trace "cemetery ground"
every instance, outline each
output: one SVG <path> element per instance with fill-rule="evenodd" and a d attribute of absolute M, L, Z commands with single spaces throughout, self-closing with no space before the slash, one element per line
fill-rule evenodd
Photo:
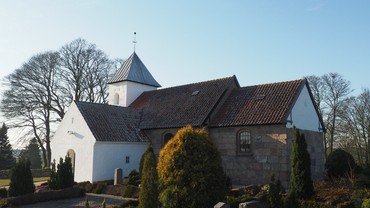
<path fill-rule="evenodd" d="M 36 185 L 43 182 L 47 182 L 49 179 L 49 177 L 36 177 L 38 178 L 33 178 L 33 182 L 37 184 L 34 185 Z M 10 182 L 10 179 L 0 179 L 0 188 L 6 187 L 9 186 Z"/>

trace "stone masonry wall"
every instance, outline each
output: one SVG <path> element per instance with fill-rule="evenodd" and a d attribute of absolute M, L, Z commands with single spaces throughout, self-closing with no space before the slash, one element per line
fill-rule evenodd
<path fill-rule="evenodd" d="M 210 128 L 210 136 L 215 145 L 217 146 L 220 152 L 225 172 L 231 178 L 232 184 L 236 185 L 257 184 L 262 184 L 267 183 L 271 174 L 274 173 L 282 182 L 284 186 L 287 186 L 289 178 L 289 161 L 288 150 L 286 147 L 286 129 L 284 125 L 268 125 L 264 126 L 231 127 L 219 128 Z M 248 130 L 251 134 L 251 155 L 240 155 L 237 151 L 237 135 L 240 130 Z"/>
<path fill-rule="evenodd" d="M 325 155 L 324 149 L 323 136 L 324 136 L 322 132 L 317 132 L 306 130 L 298 130 L 301 131 L 299 132 L 304 134 L 307 145 L 307 149 L 310 155 L 311 161 L 311 171 L 312 179 L 314 180 L 318 180 L 323 179 L 324 175 Z M 288 141 L 289 156 L 290 158 L 291 144 L 290 146 L 292 139 L 292 129 L 287 129 Z"/>
<path fill-rule="evenodd" d="M 291 129 L 287 129 L 284 125 L 263 125 L 259 126 L 234 127 L 212 128 L 209 129 L 210 138 L 220 152 L 224 169 L 226 173 L 231 179 L 232 185 L 264 184 L 268 182 L 271 174 L 275 173 L 276 177 L 280 179 L 284 187 L 288 187 L 290 174 Z M 311 156 L 311 164 L 312 176 L 314 180 L 322 179 L 324 168 L 324 158 L 323 133 L 310 131 L 300 131 L 304 133 L 308 146 L 308 150 Z M 158 155 L 163 145 L 163 134 L 168 132 L 175 135 L 179 128 L 172 129 L 163 129 L 145 130 L 146 135 L 150 138 L 155 154 Z M 242 130 L 246 130 L 250 132 L 252 141 L 251 146 L 251 154 L 245 155 L 238 154 L 237 149 L 237 134 Z"/>
<path fill-rule="evenodd" d="M 164 146 L 163 141 L 163 135 L 166 133 L 171 133 L 174 135 L 177 133 L 178 129 L 179 128 L 174 128 L 170 129 L 158 129 L 148 130 L 144 130 L 144 132 L 149 138 L 155 154 L 158 155 L 162 147 Z"/>

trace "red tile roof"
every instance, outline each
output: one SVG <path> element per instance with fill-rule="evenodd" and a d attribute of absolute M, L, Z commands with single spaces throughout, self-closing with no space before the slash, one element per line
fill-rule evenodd
<path fill-rule="evenodd" d="M 169 128 L 182 127 L 187 125 L 198 126 L 202 126 L 220 99 L 224 94 L 226 90 L 238 86 L 235 76 L 225 78 L 190 84 L 146 92 L 143 93 L 129 106 L 138 109 L 143 109 L 142 118 L 140 124 L 140 129 L 165 128 Z"/>
<path fill-rule="evenodd" d="M 237 126 L 246 125 L 278 124 L 285 123 L 288 115 L 295 101 L 306 81 L 304 79 L 300 80 L 275 83 L 251 86 L 234 89 L 220 109 L 213 118 L 210 123 L 211 127 Z"/>

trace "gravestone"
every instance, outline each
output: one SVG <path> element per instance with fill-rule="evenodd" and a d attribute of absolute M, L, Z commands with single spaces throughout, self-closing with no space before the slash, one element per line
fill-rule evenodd
<path fill-rule="evenodd" d="M 114 185 L 117 185 L 122 184 L 122 170 L 121 168 L 117 168 L 115 169 L 114 178 Z"/>
<path fill-rule="evenodd" d="M 229 208 L 231 207 L 227 204 L 222 202 L 217 203 L 214 207 L 215 208 Z"/>
<path fill-rule="evenodd" d="M 253 200 L 253 201 L 241 203 L 239 204 L 239 208 L 268 208 L 268 206 L 262 202 L 261 201 Z"/>

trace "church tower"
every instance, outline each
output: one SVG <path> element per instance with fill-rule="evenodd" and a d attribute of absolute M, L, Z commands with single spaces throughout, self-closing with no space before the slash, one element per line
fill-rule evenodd
<path fill-rule="evenodd" d="M 142 92 L 147 91 L 155 90 L 161 86 L 154 78 L 134 51 L 133 54 L 125 61 L 121 67 L 114 75 L 109 82 L 109 104 L 121 106 L 126 107 L 130 105 Z"/>

